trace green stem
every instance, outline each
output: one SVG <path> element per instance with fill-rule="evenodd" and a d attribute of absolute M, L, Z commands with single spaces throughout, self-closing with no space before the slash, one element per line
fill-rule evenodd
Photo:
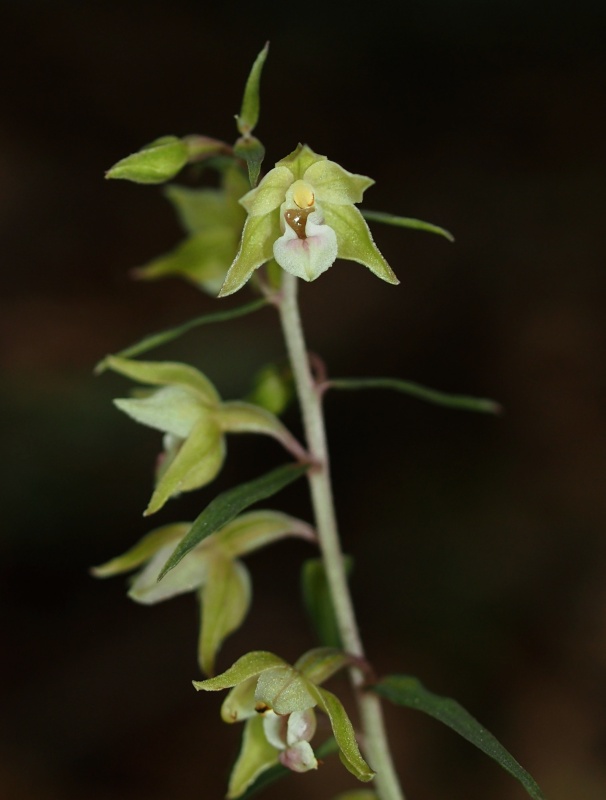
<path fill-rule="evenodd" d="M 287 273 L 283 273 L 283 291 L 278 303 L 283 331 L 300 403 L 308 448 L 315 465 L 308 475 L 313 508 L 327 579 L 343 645 L 347 652 L 362 659 L 365 655 L 346 578 L 333 501 L 329 464 L 329 458 L 321 396 L 311 372 L 297 301 L 297 278 Z M 379 697 L 363 690 L 364 677 L 359 669 L 352 668 L 351 675 L 360 713 L 364 737 L 363 749 L 370 764 L 377 774 L 375 781 L 380 800 L 405 800 L 390 755 Z"/>

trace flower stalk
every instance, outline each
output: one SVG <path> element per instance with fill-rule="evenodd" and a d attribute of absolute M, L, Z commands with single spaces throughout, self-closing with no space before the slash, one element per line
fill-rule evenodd
<path fill-rule="evenodd" d="M 322 393 L 312 375 L 297 300 L 297 277 L 285 272 L 282 276 L 282 290 L 276 301 L 299 400 L 308 449 L 315 466 L 308 474 L 314 516 L 328 584 L 343 647 L 350 655 L 363 660 L 365 655 L 347 581 L 338 530 L 331 485 L 329 457 L 322 404 Z M 377 774 L 375 780 L 379 797 L 383 800 L 405 800 L 391 757 L 379 697 L 363 690 L 364 676 L 359 667 L 351 666 L 350 675 L 358 706 L 363 730 L 363 749 L 370 764 Z"/>

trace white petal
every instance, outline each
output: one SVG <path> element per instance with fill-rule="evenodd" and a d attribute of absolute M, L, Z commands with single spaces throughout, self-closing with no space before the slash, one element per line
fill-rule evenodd
<path fill-rule="evenodd" d="M 312 281 L 324 272 L 333 264 L 337 257 L 337 237 L 332 228 L 325 224 L 318 224 L 320 216 L 316 211 L 309 215 L 306 224 L 306 238 L 301 240 L 290 226 L 286 225 L 283 235 L 274 243 L 273 250 L 275 259 L 284 270 L 306 281 Z"/>
<path fill-rule="evenodd" d="M 318 768 L 318 763 L 316 759 L 312 748 L 307 741 L 302 741 L 283 751 L 279 755 L 279 759 L 283 766 L 295 772 L 301 773 Z"/>

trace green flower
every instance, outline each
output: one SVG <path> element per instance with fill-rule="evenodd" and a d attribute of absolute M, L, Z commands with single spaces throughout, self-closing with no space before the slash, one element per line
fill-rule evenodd
<path fill-rule="evenodd" d="M 187 592 L 196 591 L 201 607 L 201 615 L 198 656 L 201 669 L 207 674 L 213 674 L 215 658 L 225 638 L 241 625 L 251 604 L 251 584 L 249 572 L 239 558 L 287 536 L 296 536 L 315 542 L 315 533 L 307 523 L 282 513 L 266 510 L 259 510 L 241 515 L 215 533 L 205 539 L 159 581 L 158 576 L 172 552 L 189 531 L 192 523 L 176 523 L 164 526 L 149 533 L 127 552 L 91 570 L 96 577 L 109 577 L 142 567 L 132 581 L 128 594 L 135 601 L 144 604 L 154 604 Z"/>
<path fill-rule="evenodd" d="M 275 438 L 300 461 L 306 459 L 306 453 L 277 417 L 259 406 L 239 401 L 223 402 L 214 386 L 201 372 L 188 365 L 171 362 L 146 362 L 110 356 L 104 361 L 108 368 L 155 388 L 140 390 L 135 397 L 114 400 L 115 405 L 136 421 L 164 433 L 164 451 L 158 460 L 155 489 L 145 514 L 155 513 L 172 497 L 182 492 L 197 489 L 211 482 L 221 469 L 225 456 L 225 433 L 261 433 Z"/>
<path fill-rule="evenodd" d="M 224 721 L 230 723 L 246 721 L 241 750 L 231 774 L 227 798 L 239 798 L 261 773 L 279 763 L 295 772 L 304 772 L 319 767 L 310 743 L 316 728 L 316 708 L 327 714 L 339 749 L 342 762 L 355 777 L 366 782 L 374 778 L 374 773 L 360 754 L 351 722 L 343 706 L 336 696 L 318 685 L 351 662 L 350 656 L 328 647 L 308 651 L 292 666 L 274 654 L 263 651 L 252 652 L 240 658 L 227 672 L 210 679 L 193 683 L 197 690 L 214 691 L 232 688 L 222 705 L 221 714 Z"/>
<path fill-rule="evenodd" d="M 221 189 L 193 189 L 176 185 L 167 187 L 165 194 L 177 211 L 181 224 L 188 235 L 176 248 L 133 271 L 136 277 L 148 280 L 177 276 L 184 278 L 215 297 L 220 289 L 230 265 L 236 255 L 246 213 L 238 201 L 247 190 L 249 183 L 239 168 L 231 166 L 223 172 Z"/>
<path fill-rule="evenodd" d="M 248 213 L 239 250 L 228 272 L 220 293 L 222 297 L 238 290 L 249 280 L 255 269 L 273 258 L 285 270 L 307 281 L 312 281 L 329 268 L 337 258 L 352 260 L 364 265 L 380 278 L 395 285 L 398 280 L 376 246 L 361 213 L 354 205 L 362 200 L 363 192 L 374 183 L 370 178 L 350 173 L 337 164 L 313 152 L 307 145 L 299 145 L 295 151 L 277 163 L 256 188 L 248 192 L 240 201 Z"/>

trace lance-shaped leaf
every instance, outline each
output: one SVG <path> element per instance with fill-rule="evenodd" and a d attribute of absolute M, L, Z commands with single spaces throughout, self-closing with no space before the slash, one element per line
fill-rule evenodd
<path fill-rule="evenodd" d="M 258 478 L 227 491 L 216 497 L 196 519 L 186 537 L 182 540 L 168 560 L 159 577 L 160 580 L 168 571 L 176 566 L 187 553 L 208 536 L 231 521 L 242 511 L 255 503 L 272 496 L 289 484 L 301 477 L 308 469 L 310 465 L 284 465 Z"/>
<path fill-rule="evenodd" d="M 519 781 L 533 800 L 545 800 L 543 793 L 533 778 L 511 755 L 492 734 L 487 731 L 475 718 L 453 699 L 437 695 L 427 690 L 418 679 L 407 675 L 393 675 L 382 679 L 370 689 L 396 704 L 418 710 L 431 716 L 450 728 L 494 760 Z"/>
<path fill-rule="evenodd" d="M 188 147 L 184 141 L 174 136 L 164 136 L 145 146 L 137 152 L 119 161 L 107 171 L 106 178 L 113 179 L 123 179 L 144 184 L 154 184 L 163 183 L 173 178 L 185 165 L 188 161 Z"/>
<path fill-rule="evenodd" d="M 403 227 L 433 233 L 442 236 L 451 242 L 454 242 L 454 237 L 448 230 L 433 224 L 414 218 L 398 216 L 391 214 L 363 209 L 360 210 L 365 219 L 382 223 L 398 227 Z"/>
<path fill-rule="evenodd" d="M 400 392 L 430 403 L 456 409 L 482 413 L 495 414 L 502 413 L 502 407 L 493 400 L 465 395 L 453 394 L 438 391 L 413 382 L 390 378 L 349 378 L 347 379 L 330 379 L 327 384 L 327 388 L 332 388 L 348 390 L 373 389 L 388 389 Z"/>
<path fill-rule="evenodd" d="M 262 69 L 268 54 L 269 42 L 267 42 L 256 58 L 246 82 L 240 114 L 236 118 L 239 133 L 243 135 L 250 133 L 256 127 L 259 116 L 260 105 L 259 92 Z"/>
<path fill-rule="evenodd" d="M 264 298 L 229 310 L 203 315 L 190 320 L 180 325 L 151 334 L 139 341 L 122 350 L 114 356 L 108 356 L 98 363 L 95 368 L 95 374 L 100 374 L 110 367 L 111 361 L 118 358 L 125 359 L 140 355 L 150 350 L 168 343 L 182 336 L 195 328 L 210 324 L 227 321 L 252 313 L 268 305 L 268 301 Z"/>

